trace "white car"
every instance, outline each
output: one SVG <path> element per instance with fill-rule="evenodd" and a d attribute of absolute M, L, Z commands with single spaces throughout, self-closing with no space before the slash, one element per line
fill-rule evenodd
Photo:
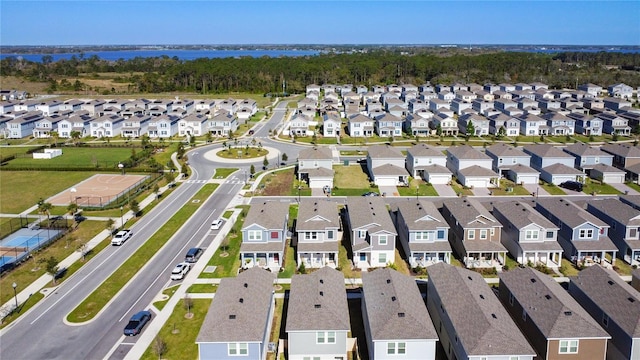
<path fill-rule="evenodd" d="M 214 230 L 219 230 L 223 223 L 223 220 L 219 218 L 215 220 L 214 220 L 212 224 L 211 225 L 211 229 Z"/>
<path fill-rule="evenodd" d="M 171 280 L 182 280 L 187 273 L 189 272 L 190 268 L 190 264 L 186 263 L 183 262 L 176 265 L 174 269 L 172 270 L 171 275 Z"/>
<path fill-rule="evenodd" d="M 133 234 L 131 230 L 121 230 L 114 236 L 111 242 L 111 244 L 115 246 L 119 246 L 121 245 L 129 239 L 132 235 Z"/>

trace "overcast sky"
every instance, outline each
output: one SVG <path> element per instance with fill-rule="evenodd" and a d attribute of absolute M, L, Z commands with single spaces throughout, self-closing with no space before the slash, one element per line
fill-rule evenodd
<path fill-rule="evenodd" d="M 8 45 L 218 44 L 501 44 L 640 45 L 640 1 L 543 1 L 521 0 L 485 1 L 370 1 L 363 0 L 341 1 L 209 1 L 165 1 L 161 0 L 107 1 L 78 0 L 74 1 L 46 1 L 0 0 L 0 44 Z"/>

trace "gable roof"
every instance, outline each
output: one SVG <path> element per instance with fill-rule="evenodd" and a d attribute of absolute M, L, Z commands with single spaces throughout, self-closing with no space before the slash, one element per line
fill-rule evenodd
<path fill-rule="evenodd" d="M 216 295 L 209 309 L 196 339 L 196 343 L 245 341 L 250 342 L 261 342 L 264 338 L 264 332 L 270 330 L 256 324 L 266 324 L 270 314 L 273 285 L 276 275 L 258 267 L 254 267 L 241 273 L 236 278 L 225 278 L 221 279 Z"/>
<path fill-rule="evenodd" d="M 523 149 L 527 153 L 532 154 L 530 155 L 535 155 L 541 158 L 546 158 L 550 157 L 555 158 L 572 158 L 574 157 L 564 152 L 558 148 L 549 144 L 536 144 L 532 145 L 525 145 Z"/>
<path fill-rule="evenodd" d="M 502 226 L 489 211 L 476 200 L 474 199 L 463 199 L 461 200 L 457 199 L 450 201 L 445 201 L 444 205 L 453 216 L 463 227 L 474 222 L 480 221 L 485 222 L 490 226 Z"/>
<path fill-rule="evenodd" d="M 535 355 L 535 351 L 531 347 L 484 279 L 479 273 L 440 262 L 427 268 L 429 279 L 436 291 L 444 309 L 452 323 L 459 341 L 469 356 L 484 355 Z"/>
<path fill-rule="evenodd" d="M 584 293 L 613 321 L 627 334 L 634 338 L 640 338 L 640 293 L 634 289 L 628 284 L 621 279 L 619 275 L 611 270 L 605 269 L 598 265 L 588 266 L 576 276 L 569 277 L 571 282 L 569 287 L 570 293 L 572 286 L 577 287 Z"/>
<path fill-rule="evenodd" d="M 601 147 L 602 150 L 608 153 L 626 158 L 640 158 L 640 148 L 629 144 L 622 144 L 616 143 L 618 144 L 606 144 Z"/>
<path fill-rule="evenodd" d="M 307 148 L 301 151 L 298 156 L 298 160 L 333 160 L 333 155 L 331 149 L 327 147 L 314 147 L 312 148 Z"/>
<path fill-rule="evenodd" d="M 486 152 L 490 153 L 499 157 L 524 157 L 528 158 L 531 156 L 520 149 L 503 143 L 497 143 L 487 148 L 485 151 Z"/>
<path fill-rule="evenodd" d="M 300 203 L 296 225 L 296 230 L 300 231 L 313 230 L 323 230 L 327 228 L 339 228 L 339 215 L 337 207 L 335 203 L 330 201 L 315 199 L 303 198 Z"/>
<path fill-rule="evenodd" d="M 373 158 L 388 158 L 397 159 L 401 158 L 404 159 L 404 155 L 397 148 L 387 145 L 373 145 L 368 148 L 368 157 Z"/>
<path fill-rule="evenodd" d="M 624 225 L 629 226 L 640 226 L 640 210 L 633 207 L 617 199 L 611 198 L 606 199 L 600 199 L 589 201 L 586 205 L 595 209 Z"/>
<path fill-rule="evenodd" d="M 566 175 L 564 174 L 575 175 L 583 175 L 583 172 L 580 171 L 574 168 L 561 163 L 554 163 L 554 164 L 544 167 L 542 170 L 550 174 L 559 174 Z"/>
<path fill-rule="evenodd" d="M 385 231 L 395 235 L 397 235 L 394 225 L 389 214 L 385 203 L 383 199 L 379 197 L 348 197 L 346 203 L 348 212 L 348 216 L 352 230 L 358 228 L 370 226 L 367 230 L 371 233 L 379 231 Z"/>
<path fill-rule="evenodd" d="M 417 157 L 446 157 L 446 155 L 439 150 L 424 143 L 418 143 L 407 150 L 412 156 Z"/>
<path fill-rule="evenodd" d="M 415 200 L 408 199 L 408 201 L 395 203 L 396 209 L 402 216 L 407 227 L 410 231 L 415 230 L 419 231 L 424 230 L 434 230 L 440 228 L 449 228 L 448 224 L 439 212 L 435 205 L 431 202 L 423 199 Z"/>
<path fill-rule="evenodd" d="M 245 219 L 243 230 L 252 225 L 257 224 L 267 229 L 275 229 L 279 230 L 283 228 L 285 222 L 289 211 L 289 204 L 277 201 L 265 201 L 261 203 L 252 204 L 250 209 Z"/>
<path fill-rule="evenodd" d="M 572 202 L 561 198 L 553 197 L 549 197 L 545 198 L 541 198 L 537 199 L 536 209 L 540 206 L 556 217 L 562 222 L 574 228 L 587 222 L 599 227 L 608 227 L 608 225 L 601 220 L 575 204 Z"/>
<path fill-rule="evenodd" d="M 350 331 L 350 324 L 344 276 L 341 272 L 328 267 L 324 267 L 312 273 L 304 275 L 294 275 L 291 279 L 291 288 L 289 298 L 286 327 L 286 332 L 316 330 L 335 330 Z"/>
<path fill-rule="evenodd" d="M 584 143 L 575 143 L 564 148 L 564 152 L 578 156 L 593 156 L 610 157 L 614 156 L 603 151 L 597 147 L 590 146 Z"/>
<path fill-rule="evenodd" d="M 423 299 L 414 279 L 389 268 L 380 268 L 370 272 L 363 272 L 362 275 L 364 304 L 369 326 L 370 334 L 372 340 L 430 339 L 437 340 L 438 337 Z"/>
<path fill-rule="evenodd" d="M 448 153 L 459 159 L 487 160 L 491 160 L 491 158 L 485 154 L 468 145 L 461 145 L 457 146 L 452 146 L 447 149 Z"/>
<path fill-rule="evenodd" d="M 559 229 L 553 223 L 543 216 L 529 204 L 525 202 L 515 201 L 510 201 L 508 202 L 497 202 L 493 204 L 494 210 L 497 210 L 506 219 L 518 229 L 521 229 L 531 224 L 535 224 L 545 229 Z"/>
<path fill-rule="evenodd" d="M 548 339 L 577 338 L 610 338 L 607 332 L 603 330 L 600 326 L 578 303 L 562 286 L 549 276 L 529 267 L 521 268 L 517 267 L 499 275 L 501 281 L 522 306 L 541 333 Z"/>

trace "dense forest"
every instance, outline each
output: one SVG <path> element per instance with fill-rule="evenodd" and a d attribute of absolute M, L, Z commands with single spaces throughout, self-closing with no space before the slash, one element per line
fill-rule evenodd
<path fill-rule="evenodd" d="M 591 82 L 605 87 L 613 83 L 623 82 L 634 87 L 640 86 L 640 54 L 607 52 L 568 52 L 556 54 L 548 54 L 517 52 L 501 52 L 477 54 L 419 54 L 409 55 L 396 51 L 379 51 L 362 54 L 325 54 L 307 57 L 255 58 L 250 57 L 236 58 L 199 59 L 191 61 L 182 61 L 177 58 L 162 57 L 150 58 L 137 57 L 130 60 L 106 61 L 94 56 L 86 58 L 81 55 L 70 59 L 53 62 L 50 56 L 44 56 L 42 62 L 32 62 L 9 57 L 0 61 L 0 76 L 16 76 L 29 81 L 47 81 L 55 86 L 68 79 L 77 78 L 87 74 L 110 73 L 118 74 L 118 81 L 129 84 L 130 93 L 153 93 L 179 91 L 206 94 L 224 93 L 233 91 L 259 93 L 281 92 L 283 81 L 286 85 L 286 91 L 292 93 L 303 92 L 307 84 L 346 83 L 370 85 L 379 84 L 404 83 L 421 84 L 426 82 L 451 84 L 457 82 L 485 84 L 489 82 L 493 83 L 544 82 L 555 88 L 575 88 L 577 84 Z M 80 90 L 83 84 L 78 80 L 74 83 L 66 83 L 71 90 Z"/>

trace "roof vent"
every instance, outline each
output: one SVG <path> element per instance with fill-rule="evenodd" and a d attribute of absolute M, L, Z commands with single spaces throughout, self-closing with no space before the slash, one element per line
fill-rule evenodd
<path fill-rule="evenodd" d="M 243 287 L 244 286 L 246 288 L 248 288 L 248 283 L 244 283 Z"/>
<path fill-rule="evenodd" d="M 635 299 L 631 297 L 630 298 L 629 296 L 628 301 L 632 303 L 635 302 Z"/>
<path fill-rule="evenodd" d="M 569 316 L 573 315 L 572 314 L 572 312 L 570 311 L 566 311 L 565 310 L 564 315 Z"/>
<path fill-rule="evenodd" d="M 243 297 L 242 299 L 241 297 L 239 300 L 239 303 L 243 303 L 244 301 Z"/>
<path fill-rule="evenodd" d="M 482 299 L 486 299 L 485 298 L 483 294 L 481 294 L 478 296 Z"/>
<path fill-rule="evenodd" d="M 391 283 L 391 279 L 387 279 L 386 282 L 387 284 Z"/>
<path fill-rule="evenodd" d="M 470 280 L 473 280 L 471 276 L 468 276 L 469 281 Z"/>
<path fill-rule="evenodd" d="M 492 318 L 497 319 L 497 317 L 495 313 L 493 313 L 491 314 Z"/>
<path fill-rule="evenodd" d="M 397 296 L 393 296 L 392 295 L 391 300 L 395 302 L 397 298 L 395 297 Z"/>
<path fill-rule="evenodd" d="M 532 278 L 530 279 L 531 283 L 536 283 L 536 279 Z"/>
<path fill-rule="evenodd" d="M 324 295 L 323 291 L 320 291 L 319 294 L 321 296 L 323 296 Z"/>
<path fill-rule="evenodd" d="M 405 317 L 405 313 L 403 312 L 399 312 L 398 315 L 398 317 L 403 318 Z"/>
<path fill-rule="evenodd" d="M 321 308 L 321 304 L 315 304 L 314 307 L 316 309 L 320 309 Z"/>
<path fill-rule="evenodd" d="M 614 285 L 614 282 L 612 280 L 608 280 L 608 284 L 610 285 Z"/>
<path fill-rule="evenodd" d="M 234 320 L 232 319 L 236 319 L 236 315 L 234 314 L 230 314 L 229 317 L 229 319 Z"/>
<path fill-rule="evenodd" d="M 552 297 L 548 294 L 544 296 L 546 297 L 545 298 L 548 300 L 552 299 L 550 298 Z"/>

